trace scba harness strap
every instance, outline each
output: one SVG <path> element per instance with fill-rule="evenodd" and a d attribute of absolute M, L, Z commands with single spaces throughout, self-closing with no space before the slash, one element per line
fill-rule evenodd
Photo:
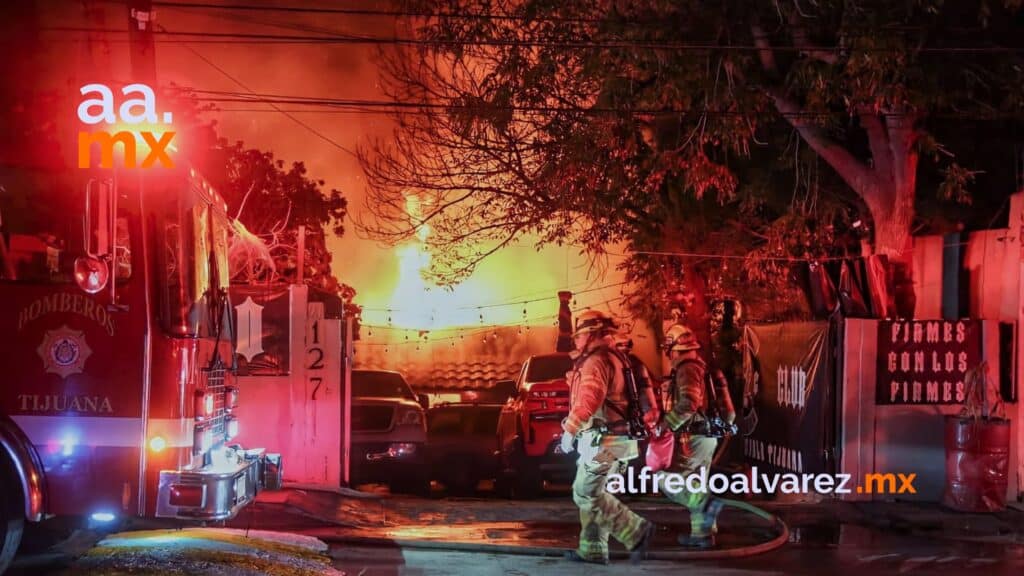
<path fill-rule="evenodd" d="M 720 438 L 736 434 L 739 430 L 736 426 L 725 421 L 721 416 L 716 387 L 714 372 L 705 365 L 703 381 L 703 405 L 695 410 L 692 417 L 683 427 L 683 431 L 689 434 Z M 686 364 L 692 363 L 705 364 L 698 358 L 687 358 L 678 363 L 670 373 L 670 395 L 673 399 L 678 391 L 677 372 Z"/>
<path fill-rule="evenodd" d="M 608 347 L 602 347 L 580 358 L 580 362 L 592 355 L 597 355 L 614 373 L 615 363 L 610 359 L 613 355 L 622 366 L 622 372 L 627 400 L 626 410 L 611 402 L 606 395 L 604 406 L 617 415 L 621 420 L 604 423 L 605 433 L 613 435 L 627 436 L 631 439 L 640 440 L 647 439 L 650 434 L 643 417 L 643 412 L 640 399 L 640 390 L 631 360 L 621 352 Z"/>

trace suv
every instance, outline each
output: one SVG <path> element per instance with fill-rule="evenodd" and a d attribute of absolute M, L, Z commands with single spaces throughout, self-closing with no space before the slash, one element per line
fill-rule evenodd
<path fill-rule="evenodd" d="M 502 405 L 489 403 L 442 403 L 427 410 L 428 430 L 428 456 L 432 478 L 441 482 L 450 494 L 470 494 L 476 490 L 480 481 L 496 478 L 498 445 L 497 425 Z"/>
<path fill-rule="evenodd" d="M 561 422 L 569 413 L 570 394 L 565 374 L 572 370 L 572 361 L 568 354 L 558 353 L 532 356 L 524 363 L 516 381 L 498 381 L 497 387 L 511 387 L 512 394 L 502 410 L 499 420 L 500 465 L 499 490 L 520 497 L 534 497 L 542 491 L 545 480 L 571 481 L 575 472 L 576 456 L 563 454 L 557 449 L 562 431 Z"/>
<path fill-rule="evenodd" d="M 430 490 L 430 479 L 426 469 L 426 423 L 425 414 L 426 396 L 417 396 L 400 373 L 391 371 L 365 370 L 353 370 L 351 376 L 352 387 L 351 426 L 351 464 L 352 484 L 379 482 L 387 483 L 392 492 L 404 492 L 426 495 Z"/>

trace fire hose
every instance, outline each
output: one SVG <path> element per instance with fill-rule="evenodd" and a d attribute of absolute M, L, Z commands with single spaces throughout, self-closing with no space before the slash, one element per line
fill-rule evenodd
<path fill-rule="evenodd" d="M 531 556 L 562 557 L 567 549 L 551 546 L 531 546 L 496 544 L 485 544 L 473 542 L 442 541 L 411 538 L 372 536 L 360 536 L 348 534 L 318 535 L 321 539 L 332 542 L 371 546 L 383 546 L 413 549 Z M 700 550 L 683 550 L 679 549 L 659 550 L 648 550 L 647 560 L 672 561 L 731 559 L 748 557 L 769 552 L 785 545 L 789 539 L 789 528 L 781 518 L 749 503 L 730 499 L 720 499 L 726 507 L 742 510 L 770 523 L 776 534 L 771 540 L 741 547 Z M 626 551 L 613 551 L 611 557 L 620 559 L 629 557 Z"/>

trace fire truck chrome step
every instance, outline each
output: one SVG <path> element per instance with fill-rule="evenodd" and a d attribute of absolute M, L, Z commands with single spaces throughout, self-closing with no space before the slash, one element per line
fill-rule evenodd
<path fill-rule="evenodd" d="M 239 452 L 240 456 L 232 465 L 209 466 L 203 469 L 194 471 L 160 471 L 156 517 L 208 521 L 226 520 L 232 518 L 245 506 L 253 501 L 258 491 L 265 489 L 275 490 L 280 488 L 282 483 L 281 457 L 277 454 L 264 454 L 262 449 Z"/>

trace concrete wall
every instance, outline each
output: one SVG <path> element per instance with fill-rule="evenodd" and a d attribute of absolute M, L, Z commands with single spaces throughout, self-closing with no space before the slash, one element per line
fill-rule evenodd
<path fill-rule="evenodd" d="M 916 473 L 915 485 L 917 495 L 901 494 L 898 499 L 940 501 L 945 481 L 944 415 L 960 413 L 961 405 L 875 405 L 878 320 L 848 319 L 844 324 L 838 397 L 840 416 L 840 471 L 853 475 L 854 483 L 866 473 Z M 1011 432 L 1017 440 L 1011 443 L 1010 465 L 1007 499 L 1017 501 L 1022 479 L 1020 430 L 1023 416 L 1019 404 L 1008 405 L 1008 415 L 1011 419 Z M 983 357 L 989 362 L 992 374 L 999 373 L 998 322 L 990 320 L 983 323 Z M 850 494 L 845 499 L 866 500 L 873 497 L 866 494 Z"/>
<path fill-rule="evenodd" d="M 323 319 L 323 304 L 309 301 L 305 286 L 291 286 L 291 298 L 289 375 L 280 376 L 247 376 L 239 378 L 240 398 L 238 412 L 240 428 L 239 442 L 246 447 L 263 447 L 282 454 L 285 482 L 337 486 L 341 483 L 342 399 L 342 328 L 340 319 Z"/>

